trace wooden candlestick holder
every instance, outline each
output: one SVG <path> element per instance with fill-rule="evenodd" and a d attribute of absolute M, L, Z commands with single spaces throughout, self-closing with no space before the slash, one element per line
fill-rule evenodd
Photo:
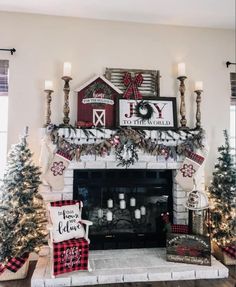
<path fill-rule="evenodd" d="M 46 120 L 44 126 L 45 127 L 46 127 L 51 124 L 51 108 L 50 106 L 52 98 L 51 95 L 54 91 L 49 89 L 45 89 L 44 91 L 46 94 Z"/>
<path fill-rule="evenodd" d="M 200 90 L 196 90 L 194 91 L 197 95 L 196 100 L 197 107 L 196 112 L 196 125 L 195 129 L 200 129 L 201 127 L 201 113 L 200 109 L 201 97 L 201 93 L 204 91 Z"/>
<path fill-rule="evenodd" d="M 184 130 L 188 130 L 189 128 L 187 126 L 186 114 L 185 99 L 185 85 L 184 81 L 188 78 L 185 76 L 180 76 L 177 78 L 180 82 L 179 91 L 181 96 L 180 109 L 180 115 L 181 117 L 180 122 L 181 126 L 180 129 Z"/>
<path fill-rule="evenodd" d="M 63 110 L 64 116 L 63 120 L 64 126 L 69 126 L 70 120 L 69 115 L 70 111 L 69 104 L 69 96 L 70 88 L 69 83 L 72 78 L 68 76 L 63 76 L 62 79 L 65 83 L 64 84 L 63 92 L 64 90 L 64 106 Z"/>

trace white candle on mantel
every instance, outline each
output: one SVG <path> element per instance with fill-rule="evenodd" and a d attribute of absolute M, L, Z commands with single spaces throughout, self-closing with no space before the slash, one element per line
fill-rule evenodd
<path fill-rule="evenodd" d="M 71 63 L 69 62 L 64 62 L 63 71 L 63 76 L 71 77 Z"/>
<path fill-rule="evenodd" d="M 106 215 L 107 221 L 112 221 L 113 217 L 113 215 L 111 211 L 108 211 Z"/>
<path fill-rule="evenodd" d="M 120 209 L 125 209 L 126 207 L 126 202 L 123 198 L 120 202 Z"/>
<path fill-rule="evenodd" d="M 119 193 L 119 198 L 120 200 L 124 199 L 124 193 Z"/>
<path fill-rule="evenodd" d="M 131 197 L 130 200 L 130 206 L 133 207 L 136 205 L 136 199 L 133 197 Z"/>
<path fill-rule="evenodd" d="M 201 81 L 196 81 L 195 84 L 195 90 L 194 88 L 195 92 L 197 90 L 203 90 L 203 82 Z"/>
<path fill-rule="evenodd" d="M 108 199 L 107 204 L 108 208 L 113 208 L 113 200 L 112 199 Z"/>
<path fill-rule="evenodd" d="M 53 82 L 48 80 L 45 80 L 45 90 L 53 90 Z"/>
<path fill-rule="evenodd" d="M 181 76 L 186 76 L 186 74 L 185 63 L 179 63 L 178 66 L 178 74 L 179 78 Z"/>
<path fill-rule="evenodd" d="M 141 206 L 140 211 L 141 209 L 141 215 L 146 215 L 146 207 L 145 206 Z"/>
<path fill-rule="evenodd" d="M 102 209 L 98 209 L 98 218 L 102 218 L 103 216 L 103 210 Z"/>
<path fill-rule="evenodd" d="M 136 209 L 135 212 L 135 219 L 140 219 L 141 217 L 141 213 L 140 209 Z"/>

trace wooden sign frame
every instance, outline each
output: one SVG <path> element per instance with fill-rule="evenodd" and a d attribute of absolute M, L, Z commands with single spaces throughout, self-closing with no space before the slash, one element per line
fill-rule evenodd
<path fill-rule="evenodd" d="M 146 97 L 142 100 L 126 99 L 118 97 L 116 106 L 117 108 L 117 127 L 130 127 L 140 129 L 150 129 L 173 130 L 177 130 L 177 117 L 176 102 L 176 98 L 172 97 Z M 136 105 L 141 101 L 148 102 L 153 109 L 153 114 L 151 118 L 144 120 L 141 118 L 137 117 L 135 110 Z"/>
<path fill-rule="evenodd" d="M 167 261 L 183 263 L 202 265 L 211 266 L 211 250 L 210 237 L 203 236 L 199 235 L 178 234 L 171 233 L 167 235 L 167 244 L 166 249 L 167 253 L 166 255 Z"/>
<path fill-rule="evenodd" d="M 144 98 L 152 96 L 160 97 L 160 74 L 159 70 L 136 69 L 115 68 L 106 68 L 105 73 L 105 77 L 118 88 L 123 92 L 128 88 L 124 86 L 123 80 L 125 73 L 130 73 L 132 77 L 135 77 L 135 75 L 140 74 L 143 76 L 143 82 L 142 84 L 138 89 Z"/>

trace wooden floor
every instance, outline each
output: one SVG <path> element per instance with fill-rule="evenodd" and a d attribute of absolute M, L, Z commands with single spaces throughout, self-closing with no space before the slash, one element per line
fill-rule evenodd
<path fill-rule="evenodd" d="M 236 266 L 226 266 L 228 267 L 230 271 L 230 275 L 228 279 L 219 279 L 215 280 L 213 279 L 207 280 L 177 281 L 162 282 L 146 283 L 129 283 L 117 284 L 99 285 L 99 287 L 103 286 L 106 287 L 236 287 Z M 30 265 L 29 272 L 27 278 L 22 280 L 12 281 L 0 282 L 0 287 L 30 287 L 31 277 L 33 273 L 36 263 L 37 262 L 31 262 Z"/>

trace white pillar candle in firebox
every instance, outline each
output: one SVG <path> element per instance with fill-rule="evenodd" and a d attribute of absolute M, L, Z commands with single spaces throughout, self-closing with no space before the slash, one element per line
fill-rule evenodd
<path fill-rule="evenodd" d="M 140 209 L 136 209 L 135 212 L 135 219 L 140 219 L 141 217 L 141 213 Z"/>
<path fill-rule="evenodd" d="M 112 221 L 113 217 L 113 215 L 111 211 L 109 210 L 106 215 L 107 221 Z"/>
<path fill-rule="evenodd" d="M 136 199 L 133 197 L 131 197 L 130 200 L 130 206 L 132 207 L 136 206 Z"/>
<path fill-rule="evenodd" d="M 126 207 L 126 202 L 123 198 L 121 201 L 120 199 L 120 209 L 125 209 Z"/>
<path fill-rule="evenodd" d="M 140 211 L 141 209 L 141 215 L 146 215 L 146 207 L 145 206 L 141 206 Z"/>
<path fill-rule="evenodd" d="M 107 207 L 109 208 L 113 208 L 113 200 L 112 199 L 108 199 L 107 202 Z"/>
<path fill-rule="evenodd" d="M 98 209 L 98 218 L 102 218 L 103 216 L 103 210 L 102 209 Z"/>

